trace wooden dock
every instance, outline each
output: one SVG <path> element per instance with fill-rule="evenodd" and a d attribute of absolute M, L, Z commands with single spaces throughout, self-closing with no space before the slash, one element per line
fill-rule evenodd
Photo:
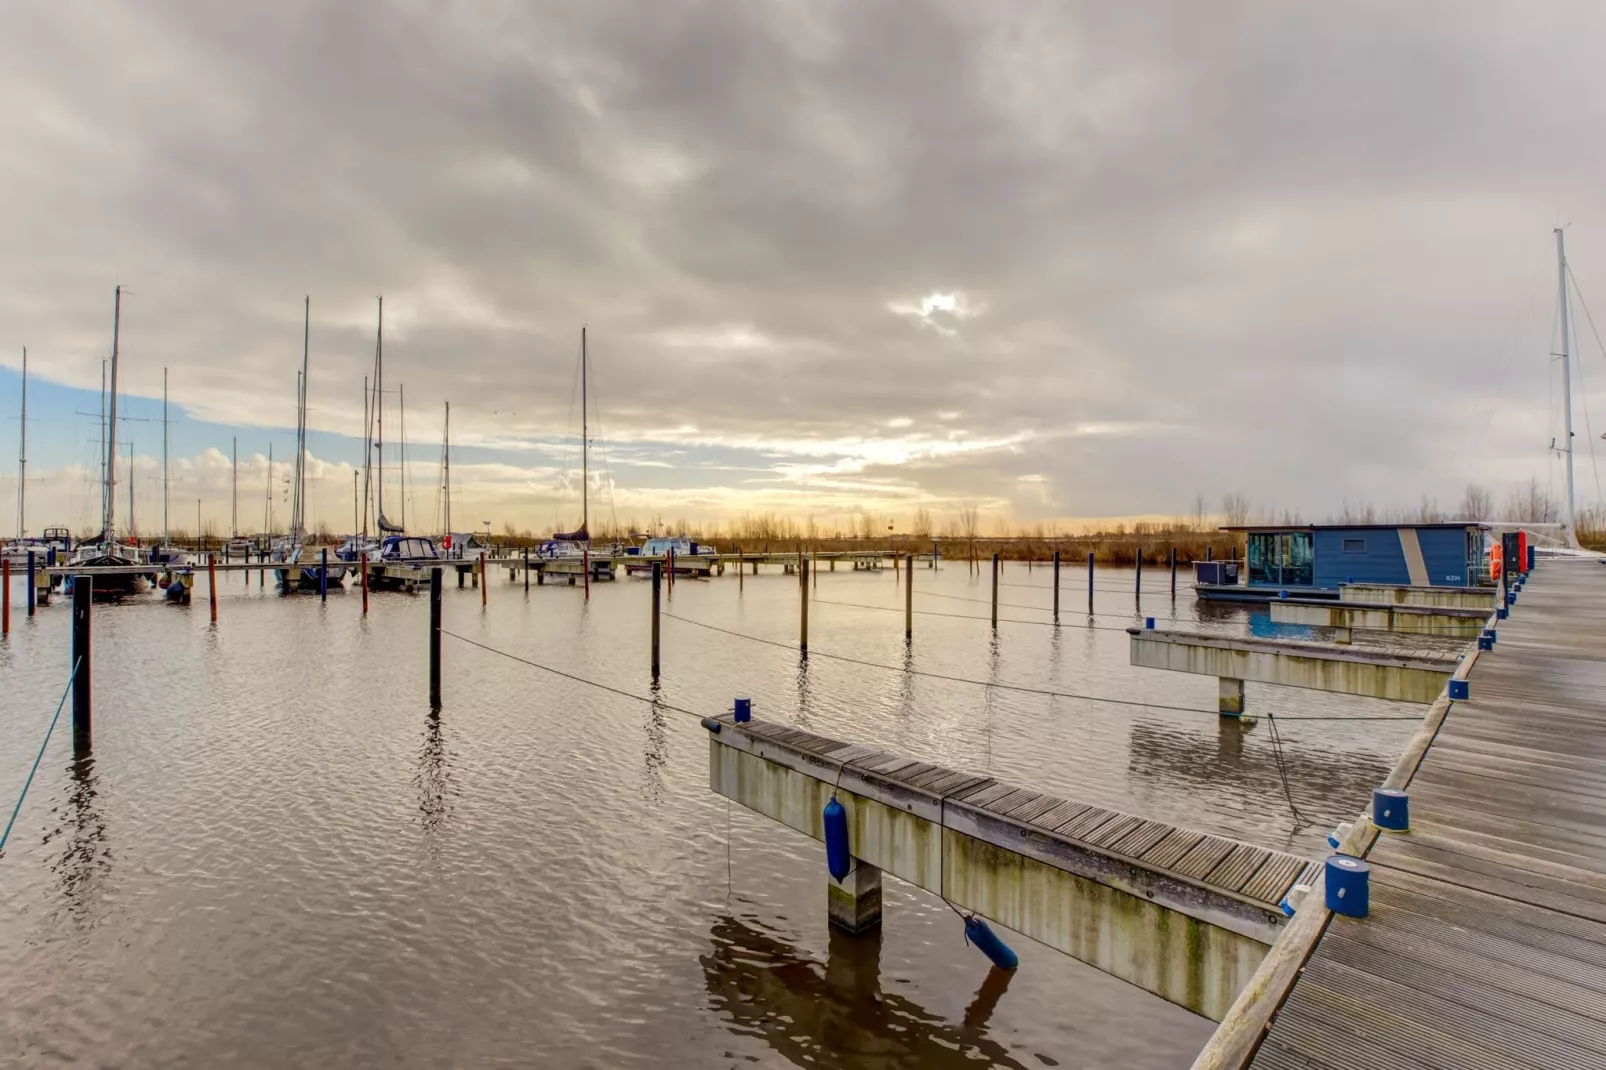
<path fill-rule="evenodd" d="M 1304 905 L 1195 1065 L 1195 1070 L 1328 1070 L 1384 1068 L 1606 1068 L 1606 565 L 1591 559 L 1546 559 L 1533 572 L 1491 650 L 1480 652 L 1469 673 L 1470 699 L 1451 702 L 1417 762 L 1407 754 L 1400 783 L 1410 791 L 1411 832 L 1379 834 L 1364 820 L 1347 846 L 1371 864 L 1370 914 L 1361 920 L 1327 913 L 1319 899 Z"/>
<path fill-rule="evenodd" d="M 1319 867 L 1312 860 L 1036 791 L 776 723 L 753 720 L 739 723 L 729 714 L 703 721 L 710 733 L 710 789 L 808 836 L 824 839 L 822 808 L 834 795 L 848 809 L 855 884 L 869 876 L 874 911 L 879 917 L 881 870 L 1193 1011 L 1219 1021 L 1287 923 L 1278 903 L 1292 885 L 1310 881 Z"/>

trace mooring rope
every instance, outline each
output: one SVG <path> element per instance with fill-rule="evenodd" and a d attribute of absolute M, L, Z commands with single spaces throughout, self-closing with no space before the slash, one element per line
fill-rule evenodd
<path fill-rule="evenodd" d="M 0 851 L 5 846 L 44 754 L 82 661 L 81 656 L 74 664 L 45 736 L 23 786 L 19 797 L 4 831 L 0 836 Z"/>

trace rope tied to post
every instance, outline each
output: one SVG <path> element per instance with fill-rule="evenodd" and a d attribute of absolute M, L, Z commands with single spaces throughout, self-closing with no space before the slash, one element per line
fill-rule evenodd
<path fill-rule="evenodd" d="M 52 719 L 42 742 L 3 833 L 0 833 L 0 852 L 4 849 L 49 742 L 82 663 L 82 656 L 75 661 Z"/>

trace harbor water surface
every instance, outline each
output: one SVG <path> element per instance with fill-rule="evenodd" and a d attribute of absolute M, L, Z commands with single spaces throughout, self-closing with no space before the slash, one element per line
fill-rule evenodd
<path fill-rule="evenodd" d="M 904 645 L 902 579 L 889 570 L 820 572 L 810 607 L 810 657 L 798 657 L 798 578 L 779 573 L 677 581 L 664 606 L 661 679 L 649 677 L 649 584 L 638 579 L 581 587 L 518 585 L 494 571 L 487 597 L 447 582 L 443 709 L 427 704 L 427 596 L 375 593 L 366 618 L 356 589 L 287 597 L 234 573 L 220 577 L 219 624 L 209 624 L 204 578 L 188 608 L 148 595 L 94 607 L 94 755 L 75 762 L 63 713 L 0 864 L 0 1061 L 9 1066 L 206 1067 L 353 1066 L 1185 1067 L 1213 1024 L 1010 932 L 1022 965 L 1014 975 L 992 973 L 942 900 L 890 880 L 881 937 L 850 939 L 828 932 L 822 847 L 710 793 L 704 716 L 751 696 L 756 715 L 1105 806 L 1316 857 L 1330 826 L 1357 813 L 1414 730 L 1415 706 L 1249 685 L 1249 710 L 1285 715 L 1280 759 L 1266 722 L 1218 719 L 1214 679 L 1130 668 L 1124 628 L 1146 616 L 1239 634 L 1266 627 L 1242 607 L 1197 606 L 1185 587 L 1172 602 L 1164 573 L 1146 573 L 1140 609 L 1130 569 L 1097 572 L 1095 617 L 1088 614 L 1085 571 L 1064 570 L 1061 626 L 1051 627 L 1047 567 L 1006 566 L 997 634 L 987 626 L 989 577 L 948 561 L 937 571 L 916 567 L 915 640 Z M 66 600 L 24 618 L 16 588 L 12 635 L 0 645 L 0 790 L 7 813 L 43 740 L 70 666 Z"/>

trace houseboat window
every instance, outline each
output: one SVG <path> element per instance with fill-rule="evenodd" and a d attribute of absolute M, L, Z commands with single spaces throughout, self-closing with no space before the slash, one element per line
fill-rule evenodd
<path fill-rule="evenodd" d="M 1311 532 L 1277 532 L 1273 533 L 1252 533 L 1247 536 L 1247 552 L 1250 584 L 1301 586 L 1310 586 L 1313 582 L 1313 538 Z"/>
<path fill-rule="evenodd" d="M 1366 544 L 1364 539 L 1360 538 L 1345 538 L 1342 544 L 1342 552 L 1346 553 L 1363 554 L 1366 552 Z"/>

